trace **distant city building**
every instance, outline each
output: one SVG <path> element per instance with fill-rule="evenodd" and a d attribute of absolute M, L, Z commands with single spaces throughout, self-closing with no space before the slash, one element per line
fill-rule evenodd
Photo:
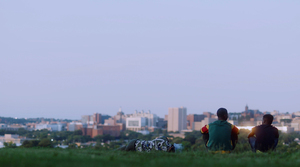
<path fill-rule="evenodd" d="M 145 130 L 145 129 L 147 122 L 147 118 L 145 117 L 130 117 L 132 118 L 127 118 L 126 121 L 126 129 L 134 131 L 138 131 Z"/>
<path fill-rule="evenodd" d="M 164 120 L 167 121 L 168 121 L 168 115 L 165 115 Z"/>
<path fill-rule="evenodd" d="M 236 120 L 229 120 L 227 121 L 233 125 L 238 125 L 238 121 Z"/>
<path fill-rule="evenodd" d="M 64 131 L 64 129 L 66 125 L 61 123 L 56 123 L 48 124 L 42 123 L 40 124 L 36 124 L 36 126 L 35 130 L 39 130 L 46 129 L 50 131 Z"/>
<path fill-rule="evenodd" d="M 152 131 L 156 128 L 158 121 L 158 116 L 157 118 L 156 114 L 152 114 L 150 110 L 146 112 L 144 112 L 143 110 L 139 112 L 136 111 L 132 114 L 128 114 L 126 117 L 126 129 L 136 131 L 150 130 Z"/>
<path fill-rule="evenodd" d="M 274 115 L 278 115 L 279 113 L 279 111 L 275 110 L 270 113 L 270 114 L 274 116 Z"/>
<path fill-rule="evenodd" d="M 187 116 L 187 129 L 191 130 L 192 128 L 193 130 L 193 123 L 196 122 L 200 122 L 206 117 L 208 116 L 201 114 L 203 115 L 195 114 L 190 114 L 188 115 Z"/>
<path fill-rule="evenodd" d="M 22 137 L 18 136 L 20 135 L 12 134 L 5 134 L 4 136 L 0 136 L 0 141 L 1 145 L 5 142 L 11 142 L 17 145 L 18 146 L 20 146 L 23 142 L 23 141 L 27 140 L 31 140 L 30 138 Z"/>
<path fill-rule="evenodd" d="M 0 124 L 0 129 L 3 129 L 7 127 L 7 125 L 5 124 Z"/>
<path fill-rule="evenodd" d="M 111 118 L 106 119 L 104 123 L 104 125 L 115 125 L 116 123 L 115 119 L 111 117 Z"/>
<path fill-rule="evenodd" d="M 300 111 L 296 111 L 298 112 L 294 112 L 293 115 L 295 117 L 300 117 Z"/>
<path fill-rule="evenodd" d="M 119 125 L 122 132 L 123 129 L 124 130 L 125 130 L 126 120 L 127 117 L 123 112 L 120 106 L 119 110 L 115 116 L 111 117 L 108 118 L 104 120 L 104 125 Z"/>
<path fill-rule="evenodd" d="M 151 127 L 155 127 L 158 120 L 158 118 L 156 114 L 152 114 L 150 110 L 149 110 L 146 112 L 144 112 L 143 110 L 139 112 L 137 111 L 136 111 L 132 114 L 128 115 L 129 118 L 135 118 L 142 117 L 146 118 L 146 125 L 144 126 Z"/>
<path fill-rule="evenodd" d="M 229 119 L 230 120 L 239 120 L 240 116 L 241 118 L 241 113 L 228 113 Z"/>
<path fill-rule="evenodd" d="M 88 125 L 87 127 L 83 127 L 82 129 L 83 135 L 87 135 L 92 137 L 93 139 L 95 136 L 102 135 L 106 135 L 106 134 L 116 137 L 120 136 L 120 126 L 118 125 L 102 125 L 98 124 L 100 125 Z"/>
<path fill-rule="evenodd" d="M 81 116 L 81 122 L 87 124 L 93 124 L 93 115 L 85 115 Z"/>
<path fill-rule="evenodd" d="M 101 115 L 101 124 L 104 124 L 106 119 L 108 119 L 112 117 L 108 115 Z"/>
<path fill-rule="evenodd" d="M 97 124 L 101 124 L 102 122 L 102 115 L 98 113 L 94 113 L 93 115 L 85 115 L 81 116 L 81 122 L 85 124 L 92 125 L 96 123 Z M 103 122 L 104 124 L 104 119 Z"/>
<path fill-rule="evenodd" d="M 211 118 L 214 114 L 213 114 L 210 112 L 203 112 L 203 116 L 204 114 L 207 118 Z"/>
<path fill-rule="evenodd" d="M 11 125 L 6 125 L 6 128 L 4 124 L 2 128 L 2 129 L 10 131 L 18 131 L 21 127 L 23 129 L 27 129 L 27 127 L 21 124 L 9 124 Z"/>
<path fill-rule="evenodd" d="M 256 117 L 260 117 L 264 115 L 263 113 L 258 110 L 250 110 L 247 104 L 245 107 L 245 111 L 242 112 L 241 115 L 244 119 L 248 121 L 252 118 L 254 118 L 251 120 L 255 120 Z"/>
<path fill-rule="evenodd" d="M 183 130 L 187 129 L 187 109 L 185 107 L 182 107 L 178 108 L 169 108 L 168 111 L 168 131 L 171 132 L 179 132 Z"/>
<path fill-rule="evenodd" d="M 97 113 L 94 113 L 93 116 L 93 122 L 97 124 L 101 124 L 102 118 L 101 119 L 101 114 Z"/>
<path fill-rule="evenodd" d="M 121 123 L 125 124 L 126 123 L 126 119 L 127 117 L 122 110 L 120 106 L 118 113 L 116 113 L 118 114 L 114 116 L 115 123 Z"/>
<path fill-rule="evenodd" d="M 200 131 L 203 126 L 204 128 L 204 126 L 209 124 L 212 123 L 218 119 L 214 118 L 210 118 L 206 117 L 205 119 L 200 122 L 194 122 L 193 125 L 193 129 L 191 130 L 195 130 Z"/>
<path fill-rule="evenodd" d="M 163 118 L 158 118 L 158 121 L 156 127 L 159 128 L 167 128 L 167 125 L 168 121 Z"/>
<path fill-rule="evenodd" d="M 67 130 L 70 131 L 74 131 L 82 129 L 85 125 L 86 127 L 86 124 L 84 124 L 81 122 L 72 122 L 67 125 Z"/>
<path fill-rule="evenodd" d="M 293 130 L 299 132 L 300 130 L 300 117 L 297 117 L 293 119 L 291 123 L 291 127 L 292 127 L 295 129 Z"/>

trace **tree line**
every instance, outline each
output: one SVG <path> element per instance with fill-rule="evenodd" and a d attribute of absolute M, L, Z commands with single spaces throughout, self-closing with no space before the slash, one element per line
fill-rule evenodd
<path fill-rule="evenodd" d="M 98 135 L 93 138 L 89 136 L 83 136 L 81 130 L 77 130 L 72 132 L 70 131 L 52 132 L 45 129 L 44 130 L 30 131 L 21 128 L 17 131 L 9 131 L 1 129 L 0 131 L 0 135 L 9 134 L 17 134 L 31 139 L 23 142 L 21 147 L 27 148 L 34 147 L 52 147 L 56 145 L 69 145 L 69 148 L 77 148 L 74 143 L 80 142 L 81 143 L 85 143 L 91 141 L 97 144 L 93 145 L 87 147 L 89 148 L 98 149 L 115 149 L 125 144 L 132 139 L 152 140 L 160 136 L 164 136 L 168 137 L 171 143 L 180 143 L 184 146 L 184 150 L 189 151 L 197 150 L 206 151 L 205 144 L 200 131 L 186 132 L 184 138 L 174 137 L 169 135 L 166 130 L 159 129 L 146 135 L 137 132 L 131 131 L 122 131 L 120 137 L 115 137 L 108 135 Z M 300 134 L 296 133 L 280 133 L 279 142 L 278 141 L 277 151 L 283 152 L 290 151 L 294 151 L 300 149 L 300 145 L 294 141 L 296 138 L 300 138 Z M 243 152 L 251 150 L 249 145 L 247 136 L 250 132 L 249 130 L 241 129 L 240 131 L 238 143 L 235 148 L 234 152 Z M 5 143 L 4 146 L 6 147 L 15 148 L 16 146 L 12 143 Z"/>

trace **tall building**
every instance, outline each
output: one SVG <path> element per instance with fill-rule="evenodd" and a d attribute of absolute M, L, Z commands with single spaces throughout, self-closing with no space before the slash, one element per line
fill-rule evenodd
<path fill-rule="evenodd" d="M 183 130 L 187 129 L 187 109 L 185 107 L 181 107 L 179 108 L 169 108 L 168 113 L 168 131 L 179 132 Z"/>
<path fill-rule="evenodd" d="M 85 124 L 91 125 L 96 124 L 100 124 L 104 123 L 103 117 L 104 118 L 106 118 L 106 116 L 104 116 L 99 113 L 95 113 L 92 115 L 85 115 L 81 116 L 81 122 Z"/>
<path fill-rule="evenodd" d="M 97 113 L 94 113 L 93 118 L 94 123 L 99 124 L 101 124 L 102 120 L 101 118 L 101 114 Z"/>
<path fill-rule="evenodd" d="M 117 111 L 117 115 L 114 116 L 114 118 L 117 124 L 118 123 L 124 123 L 125 125 L 126 121 L 126 117 L 124 113 L 121 108 L 120 106 L 118 113 Z"/>

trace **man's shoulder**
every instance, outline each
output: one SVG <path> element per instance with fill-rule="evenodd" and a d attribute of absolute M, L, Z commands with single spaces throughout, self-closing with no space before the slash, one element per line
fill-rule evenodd
<path fill-rule="evenodd" d="M 254 128 L 259 129 L 269 129 L 270 131 L 270 129 L 278 131 L 278 130 L 275 126 L 271 125 L 266 125 L 262 124 L 262 125 L 255 126 Z"/>
<path fill-rule="evenodd" d="M 227 127 L 231 127 L 235 126 L 233 125 L 227 121 L 217 120 L 213 122 L 208 124 L 207 126 L 211 127 L 214 126 L 223 126 Z"/>

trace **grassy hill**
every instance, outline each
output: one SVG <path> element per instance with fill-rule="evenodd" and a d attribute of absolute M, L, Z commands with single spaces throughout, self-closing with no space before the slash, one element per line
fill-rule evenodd
<path fill-rule="evenodd" d="M 300 163 L 300 151 L 291 153 L 287 152 L 283 153 L 259 153 L 255 154 L 251 152 L 224 154 L 213 154 L 199 151 L 191 152 L 174 153 L 156 152 L 147 153 L 129 152 L 111 151 L 87 149 L 68 149 L 64 150 L 62 149 L 40 148 L 24 149 L 20 148 L 16 149 L 10 149 L 6 148 L 4 149 L 0 149 L 0 167 L 7 167 L 13 166 L 22 167 L 32 167 L 36 166 L 51 167 L 64 167 L 87 166 L 98 166 L 129 167 L 135 166 L 142 167 L 173 167 L 178 166 L 182 167 L 193 166 L 204 166 L 237 167 L 235 166 L 248 167 L 257 167 L 262 166 L 279 167 L 283 166 L 288 167 L 297 167 Z"/>

